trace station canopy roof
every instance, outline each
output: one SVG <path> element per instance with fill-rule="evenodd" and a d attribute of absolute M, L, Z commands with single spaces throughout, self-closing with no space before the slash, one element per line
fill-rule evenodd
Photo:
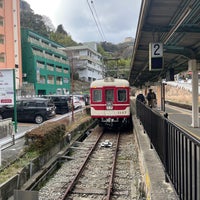
<path fill-rule="evenodd" d="M 200 57 L 200 0 L 142 0 L 140 12 L 134 47 L 131 63 L 131 69 L 129 79 L 130 85 L 137 87 L 157 82 L 165 78 L 168 71 L 172 69 L 175 74 L 188 70 L 188 61 L 191 59 L 196 59 L 199 64 Z M 149 43 L 163 43 L 163 52 L 164 64 L 162 70 L 158 71 L 149 71 Z"/>

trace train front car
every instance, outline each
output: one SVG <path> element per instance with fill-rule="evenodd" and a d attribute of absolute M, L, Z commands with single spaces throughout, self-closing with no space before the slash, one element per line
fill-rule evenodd
<path fill-rule="evenodd" d="M 108 77 L 102 80 L 97 80 L 92 82 L 90 87 L 91 107 L 91 117 L 97 119 L 98 119 L 99 125 L 102 126 L 109 128 L 118 128 L 127 127 L 131 124 L 130 109 L 130 102 L 129 93 L 130 89 L 128 81 L 123 79 L 115 79 L 111 77 Z"/>

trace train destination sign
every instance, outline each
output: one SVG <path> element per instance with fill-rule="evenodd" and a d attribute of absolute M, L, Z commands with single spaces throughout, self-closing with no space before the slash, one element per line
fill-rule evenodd
<path fill-rule="evenodd" d="M 161 43 L 149 43 L 149 71 L 155 71 L 162 70 L 163 66 L 163 44 Z"/>

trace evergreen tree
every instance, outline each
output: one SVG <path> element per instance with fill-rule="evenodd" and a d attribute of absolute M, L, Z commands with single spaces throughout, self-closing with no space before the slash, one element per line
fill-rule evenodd
<path fill-rule="evenodd" d="M 51 40 L 52 40 L 67 47 L 68 46 L 76 46 L 77 44 L 76 42 L 72 40 L 71 36 L 67 34 L 68 33 L 64 30 L 63 25 L 60 24 L 60 26 L 59 24 L 55 32 L 51 32 L 49 36 Z"/>
<path fill-rule="evenodd" d="M 56 33 L 59 33 L 67 36 L 68 35 L 66 31 L 64 29 L 62 24 L 58 25 L 58 26 L 56 30 Z"/>
<path fill-rule="evenodd" d="M 21 8 L 20 13 L 21 22 L 20 20 L 21 27 L 26 28 L 28 28 L 44 36 L 48 37 L 48 33 L 47 28 L 45 24 L 41 15 L 36 14 L 35 15 L 33 11 L 30 7 L 30 5 L 26 2 L 22 0 L 20 3 Z"/>

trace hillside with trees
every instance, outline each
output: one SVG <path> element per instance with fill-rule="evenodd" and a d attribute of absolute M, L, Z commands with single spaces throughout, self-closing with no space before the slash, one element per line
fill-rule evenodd
<path fill-rule="evenodd" d="M 56 29 L 51 20 L 48 16 L 35 14 L 28 3 L 24 0 L 20 0 L 20 9 L 21 27 L 30 29 L 43 36 L 57 43 L 67 47 L 71 46 L 82 45 L 73 40 L 71 35 L 65 30 L 62 24 L 58 25 Z M 133 42 L 125 42 L 118 44 L 113 44 L 109 42 L 99 42 L 98 45 L 98 51 L 103 57 L 107 72 L 107 76 L 119 77 L 128 79 L 130 69 L 130 65 L 133 48 Z"/>
<path fill-rule="evenodd" d="M 21 27 L 30 29 L 43 36 L 60 44 L 64 46 L 73 46 L 78 45 L 66 31 L 64 30 L 63 25 L 58 25 L 57 29 L 55 29 L 51 20 L 48 16 L 42 16 L 34 13 L 30 6 L 25 0 L 21 0 L 20 3 L 20 14 L 21 22 L 20 20 Z"/>

